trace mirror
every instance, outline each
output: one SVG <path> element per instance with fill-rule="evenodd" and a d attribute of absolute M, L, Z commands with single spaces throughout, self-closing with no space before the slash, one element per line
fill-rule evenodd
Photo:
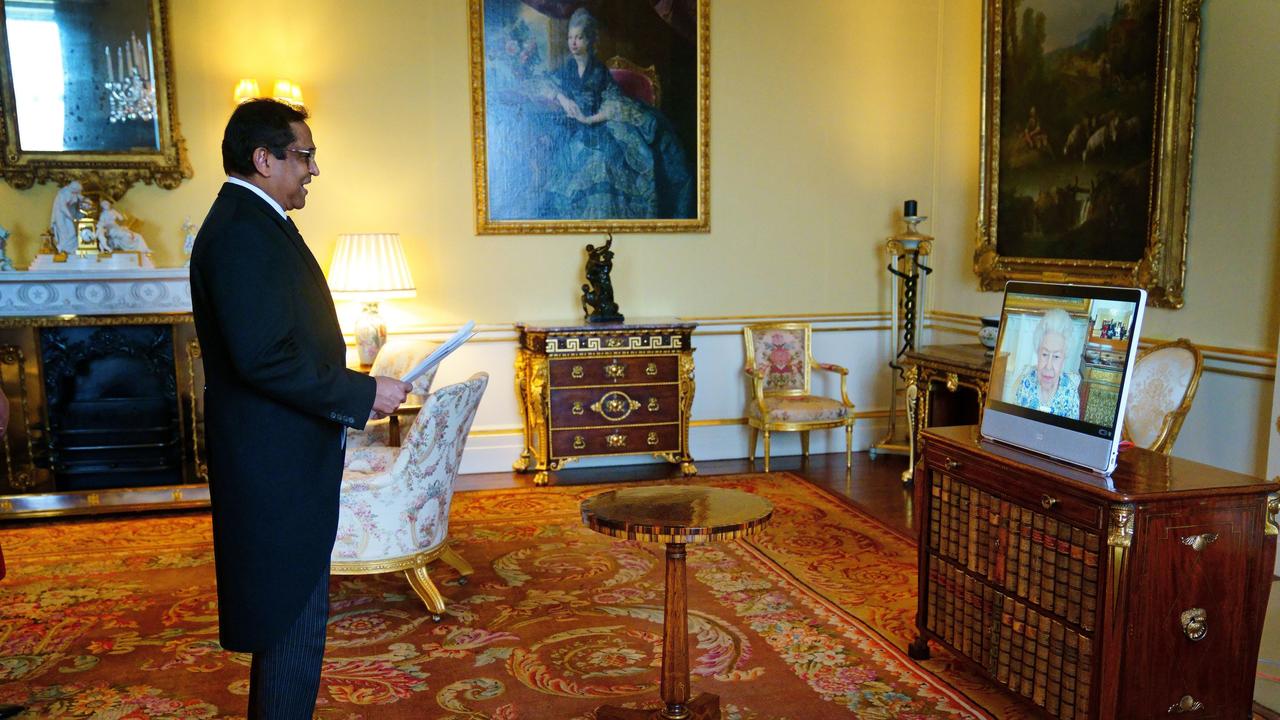
<path fill-rule="evenodd" d="M 0 176 L 19 190 L 43 181 L 64 184 L 76 179 L 117 199 L 138 180 L 172 189 L 192 173 L 179 131 L 171 71 L 166 0 L 3 0 L 4 13 L 0 18 L 0 105 L 4 116 L 0 128 Z"/>

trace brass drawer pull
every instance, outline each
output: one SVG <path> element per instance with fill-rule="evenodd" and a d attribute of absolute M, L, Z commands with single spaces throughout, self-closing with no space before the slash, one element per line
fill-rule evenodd
<path fill-rule="evenodd" d="M 575 379 L 582 379 L 584 376 L 584 367 L 580 365 L 576 365 L 572 367 L 571 373 L 571 377 Z"/>
<path fill-rule="evenodd" d="M 1180 623 L 1183 633 L 1193 642 L 1201 640 L 1207 635 L 1207 614 L 1205 610 L 1201 608 L 1191 608 L 1181 613 L 1180 618 Z"/>
<path fill-rule="evenodd" d="M 645 372 L 646 376 L 656 376 L 658 373 L 658 368 L 656 362 L 649 362 L 646 367 Z"/>
<path fill-rule="evenodd" d="M 648 433 L 646 442 L 650 446 L 654 446 L 658 445 L 659 441 L 658 435 L 656 431 L 652 431 Z"/>
<path fill-rule="evenodd" d="M 571 411 L 572 414 L 578 416 L 583 415 L 585 411 L 581 401 L 574 401 Z"/>
<path fill-rule="evenodd" d="M 945 466 L 946 470 L 951 471 L 956 471 L 962 467 L 962 463 L 952 459 L 948 458 L 945 462 Z"/>
<path fill-rule="evenodd" d="M 1200 701 L 1196 701 L 1191 695 L 1185 695 L 1176 703 L 1168 708 L 1168 714 L 1179 714 L 1198 711 L 1203 709 L 1203 705 Z"/>
<path fill-rule="evenodd" d="M 607 393 L 590 406 L 591 410 L 599 414 L 606 420 L 612 422 L 618 422 L 628 417 L 633 410 L 640 408 L 640 403 L 632 399 L 623 392 L 614 390 Z"/>
<path fill-rule="evenodd" d="M 574 436 L 573 444 L 573 448 L 578 450 L 585 449 L 586 445 L 585 439 L 580 435 Z"/>
<path fill-rule="evenodd" d="M 604 367 L 605 373 L 608 378 L 616 380 L 624 378 L 626 366 L 615 361 L 614 361 Z"/>
<path fill-rule="evenodd" d="M 1180 539 L 1183 544 L 1190 547 L 1197 552 L 1201 551 L 1210 544 L 1216 541 L 1219 537 L 1217 533 L 1210 532 L 1197 535 L 1189 536 L 1185 536 Z"/>
<path fill-rule="evenodd" d="M 1059 503 L 1059 500 L 1047 494 L 1042 494 L 1040 502 L 1041 506 L 1046 510 L 1051 509 Z"/>
<path fill-rule="evenodd" d="M 651 412 L 657 412 L 659 409 L 659 400 L 655 397 L 651 397 L 648 402 L 647 406 L 647 410 Z"/>
<path fill-rule="evenodd" d="M 626 442 L 626 435 L 619 433 L 614 433 L 606 436 L 606 442 L 609 448 L 620 448 L 625 446 Z"/>

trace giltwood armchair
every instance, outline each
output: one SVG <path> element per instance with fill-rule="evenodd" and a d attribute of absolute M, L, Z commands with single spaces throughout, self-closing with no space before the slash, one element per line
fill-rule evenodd
<path fill-rule="evenodd" d="M 1175 341 L 1150 347 L 1140 352 L 1135 362 L 1125 409 L 1122 438 L 1142 447 L 1167 455 L 1171 450 L 1196 393 L 1204 359 L 1199 350 L 1184 337 Z"/>
<path fill-rule="evenodd" d="M 806 459 L 809 454 L 809 434 L 811 430 L 844 427 L 846 437 L 846 468 L 851 467 L 852 432 L 854 406 L 847 397 L 847 369 L 838 365 L 817 362 L 811 355 L 811 326 L 806 323 L 780 323 L 743 326 L 746 357 L 745 372 L 750 381 L 750 393 L 746 408 L 747 422 L 751 429 L 749 461 L 754 462 L 756 442 L 762 430 L 764 439 L 764 471 L 770 472 L 770 437 L 774 431 L 797 431 L 801 433 L 802 454 Z M 820 370 L 840 374 L 840 400 L 811 394 L 811 370 Z"/>
<path fill-rule="evenodd" d="M 473 573 L 472 567 L 448 545 L 448 526 L 453 487 L 469 430 L 488 381 L 488 373 L 478 372 L 464 382 L 441 388 L 428 396 L 402 447 L 373 446 L 349 449 L 342 480 L 337 538 L 331 557 L 331 573 L 342 575 L 401 571 L 437 622 L 445 610 L 444 599 L 428 575 L 427 565 L 440 558 L 465 578 Z"/>

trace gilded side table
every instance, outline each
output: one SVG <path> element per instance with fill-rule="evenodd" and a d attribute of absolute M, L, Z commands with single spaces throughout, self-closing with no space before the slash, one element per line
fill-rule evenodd
<path fill-rule="evenodd" d="M 518 345 L 515 369 L 515 384 L 524 426 L 524 448 L 513 469 L 533 473 L 536 486 L 548 483 L 548 474 L 581 457 L 638 454 L 650 454 L 680 465 L 684 475 L 697 474 L 688 446 L 688 424 L 695 387 L 691 335 L 696 323 L 671 320 L 638 321 L 622 323 L 517 323 Z"/>
<path fill-rule="evenodd" d="M 903 473 L 903 484 L 910 484 L 916 458 L 920 453 L 922 432 L 927 427 L 980 423 L 981 413 L 988 392 L 992 358 L 981 344 L 927 345 L 906 352 L 902 360 L 905 374 L 908 401 L 907 416 L 912 449 L 909 469 Z"/>
<path fill-rule="evenodd" d="M 616 538 L 666 543 L 666 558 L 662 669 L 659 687 L 664 708 L 649 710 L 604 706 L 597 710 L 597 720 L 720 720 L 719 697 L 705 692 L 692 699 L 689 675 L 687 593 L 685 566 L 686 544 L 735 539 L 753 534 L 763 528 L 771 518 L 773 507 L 768 500 L 744 491 L 710 487 L 662 485 L 607 491 L 581 501 L 581 514 L 584 525 L 600 533 Z"/>

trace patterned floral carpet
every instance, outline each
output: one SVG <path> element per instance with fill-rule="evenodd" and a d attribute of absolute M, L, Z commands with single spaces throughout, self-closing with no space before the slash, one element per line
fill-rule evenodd
<path fill-rule="evenodd" d="M 433 566 L 433 576 L 450 605 L 443 623 L 433 623 L 401 574 L 332 577 L 328 646 L 317 718 L 590 719 L 600 703 L 657 707 L 664 588 L 661 546 L 614 540 L 581 527 L 578 502 L 608 485 L 462 493 L 455 497 L 450 531 L 454 547 L 477 568 L 467 585 L 446 565 Z M 768 718 L 1029 718 L 1019 704 L 961 671 L 941 651 L 919 666 L 903 652 L 913 635 L 916 554 L 913 545 L 840 500 L 792 475 L 714 476 L 697 482 L 752 491 L 770 499 L 777 508 L 769 528 L 750 541 L 688 547 L 693 690 L 719 694 L 725 720 Z M 11 575 L 0 584 L 0 702 L 28 704 L 30 718 L 226 718 L 244 715 L 248 656 L 219 649 L 208 515 L 192 514 L 33 524 L 0 530 Z"/>

